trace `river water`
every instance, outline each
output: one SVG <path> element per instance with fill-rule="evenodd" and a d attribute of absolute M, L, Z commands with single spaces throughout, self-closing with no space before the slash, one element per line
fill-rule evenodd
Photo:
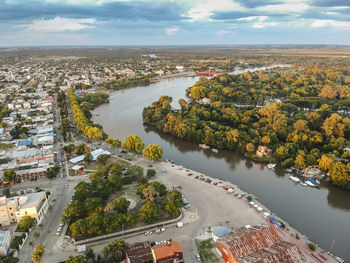
<path fill-rule="evenodd" d="M 200 149 L 197 144 L 180 140 L 162 132 L 143 125 L 142 114 L 143 109 L 164 94 L 173 97 L 172 107 L 179 107 L 177 100 L 185 97 L 185 89 L 193 85 L 199 77 L 182 77 L 178 78 L 163 80 L 154 84 L 116 91 L 111 94 L 110 103 L 102 105 L 93 111 L 93 121 L 102 125 L 106 133 L 113 138 L 123 139 L 130 134 L 139 134 L 146 145 L 156 143 L 164 149 L 164 158 L 170 159 L 177 163 L 194 170 L 200 171 L 210 176 L 237 184 L 243 190 L 255 195 L 267 207 L 303 234 L 323 248 L 329 251 L 334 240 L 334 245 L 331 252 L 343 258 L 346 262 L 350 262 L 350 191 L 341 189 L 322 181 L 320 189 L 302 186 L 291 181 L 282 169 L 272 171 L 241 156 L 229 151 L 221 150 L 216 154 L 209 149 L 205 150 Z"/>

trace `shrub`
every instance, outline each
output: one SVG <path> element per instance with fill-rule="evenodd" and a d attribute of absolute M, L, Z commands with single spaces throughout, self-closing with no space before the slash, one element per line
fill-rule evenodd
<path fill-rule="evenodd" d="M 315 244 L 312 243 L 308 243 L 308 247 L 313 251 L 315 251 L 316 248 Z"/>
<path fill-rule="evenodd" d="M 248 197 L 247 195 L 247 200 L 251 201 L 253 198 L 250 194 Z"/>

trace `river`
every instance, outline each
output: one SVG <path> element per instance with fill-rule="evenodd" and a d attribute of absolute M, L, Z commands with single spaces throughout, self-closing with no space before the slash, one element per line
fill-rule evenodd
<path fill-rule="evenodd" d="M 177 163 L 194 170 L 200 171 L 210 176 L 234 183 L 244 190 L 258 197 L 259 201 L 278 215 L 296 229 L 323 248 L 329 251 L 334 240 L 334 245 L 331 252 L 343 258 L 346 262 L 350 262 L 350 191 L 341 189 L 322 181 L 320 189 L 302 186 L 291 181 L 282 169 L 272 171 L 241 156 L 230 151 L 220 150 L 218 154 L 209 150 L 201 150 L 197 144 L 181 140 L 154 129 L 144 127 L 142 117 L 143 108 L 149 105 L 163 95 L 167 95 L 173 97 L 172 107 L 179 107 L 177 100 L 185 97 L 185 89 L 193 85 L 199 77 L 179 77 L 181 78 L 167 79 L 147 86 L 143 86 L 112 92 L 109 104 L 102 105 L 93 111 L 93 121 L 102 125 L 106 133 L 113 138 L 123 139 L 130 134 L 139 134 L 146 145 L 156 143 L 164 149 L 164 158 L 170 159 Z M 240 70 L 233 73 L 240 73 Z"/>

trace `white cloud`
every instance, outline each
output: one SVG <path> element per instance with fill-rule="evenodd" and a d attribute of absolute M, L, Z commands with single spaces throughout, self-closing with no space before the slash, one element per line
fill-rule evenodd
<path fill-rule="evenodd" d="M 246 17 L 237 19 L 237 21 L 248 21 L 246 22 L 257 20 L 261 22 L 267 19 L 267 16 L 248 16 L 250 17 Z"/>
<path fill-rule="evenodd" d="M 285 3 L 283 4 L 269 5 L 262 6 L 257 9 L 263 11 L 273 12 L 286 13 L 284 12 L 291 13 L 289 12 L 293 13 L 297 12 L 298 13 L 303 12 L 310 8 L 310 5 L 307 3 L 309 2 L 308 0 L 304 1 L 296 0 L 285 0 Z"/>
<path fill-rule="evenodd" d="M 191 17 L 192 21 L 201 20 L 210 20 L 209 17 L 213 15 L 215 10 L 216 11 L 221 11 L 236 10 L 240 8 L 240 6 L 233 1 L 231 0 L 198 0 L 193 8 L 189 10 L 186 16 Z"/>
<path fill-rule="evenodd" d="M 253 28 L 260 29 L 266 27 L 270 27 L 275 26 L 278 24 L 275 22 L 257 22 L 253 24 Z"/>
<path fill-rule="evenodd" d="M 84 29 L 94 28 L 94 25 L 101 23 L 94 18 L 85 18 L 81 19 L 71 18 L 56 17 L 52 19 L 40 19 L 34 20 L 29 24 L 25 24 L 17 25 L 16 27 L 24 28 L 29 31 L 46 32 L 55 32 L 72 31 L 76 31 Z"/>
<path fill-rule="evenodd" d="M 312 21 L 311 27 L 316 28 L 328 27 L 328 26 L 345 29 L 350 29 L 350 21 L 340 21 L 328 19 L 323 20 L 321 19 L 317 19 Z"/>
<path fill-rule="evenodd" d="M 172 36 L 176 34 L 179 30 L 180 29 L 176 26 L 168 28 L 165 29 L 167 35 Z"/>
<path fill-rule="evenodd" d="M 225 30 L 221 29 L 223 30 L 219 30 L 215 33 L 220 36 L 225 35 L 229 33 L 229 31 Z"/>

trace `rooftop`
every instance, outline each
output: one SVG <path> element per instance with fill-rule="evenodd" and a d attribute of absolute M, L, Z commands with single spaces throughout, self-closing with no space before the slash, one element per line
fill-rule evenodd
<path fill-rule="evenodd" d="M 153 252 L 157 261 L 159 261 L 171 258 L 177 258 L 179 254 L 181 254 L 184 252 L 183 251 L 180 245 L 177 241 L 172 241 L 170 240 L 165 243 L 153 246 L 152 249 Z"/>
<path fill-rule="evenodd" d="M 3 247 L 6 239 L 9 234 L 10 236 L 10 231 L 8 230 L 0 230 L 0 247 Z"/>
<path fill-rule="evenodd" d="M 130 260 L 127 262 L 132 263 L 136 263 L 153 262 L 153 258 L 151 250 L 151 246 L 150 246 L 149 242 L 139 242 L 130 247 L 127 251 L 127 258 Z"/>

